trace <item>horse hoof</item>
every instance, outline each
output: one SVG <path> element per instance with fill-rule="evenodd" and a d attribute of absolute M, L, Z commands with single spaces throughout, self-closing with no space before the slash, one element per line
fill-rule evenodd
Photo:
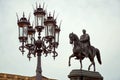
<path fill-rule="evenodd" d="M 71 64 L 68 65 L 71 66 Z"/>

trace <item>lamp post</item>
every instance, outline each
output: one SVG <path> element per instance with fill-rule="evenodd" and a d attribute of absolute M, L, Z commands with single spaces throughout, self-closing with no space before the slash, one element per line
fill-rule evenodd
<path fill-rule="evenodd" d="M 19 19 L 18 17 L 17 25 L 18 23 L 19 36 L 19 40 L 22 45 L 19 48 L 19 49 L 22 53 L 23 55 L 25 51 L 26 48 L 28 51 L 27 58 L 28 56 L 29 60 L 31 59 L 31 55 L 34 55 L 35 58 L 37 55 L 37 61 L 36 76 L 36 80 L 42 80 L 42 76 L 41 61 L 41 57 L 44 53 L 46 57 L 49 53 L 53 53 L 53 57 L 55 60 L 55 57 L 59 55 L 58 54 L 56 51 L 57 46 L 58 48 L 59 42 L 59 38 L 60 26 L 57 25 L 56 23 L 57 23 L 55 18 L 54 17 L 53 15 L 52 17 L 50 12 L 49 15 L 45 15 L 47 14 L 45 10 L 44 9 L 43 7 L 42 9 L 40 5 L 39 7 L 35 7 L 37 8 L 35 9 L 33 15 L 34 13 L 35 21 L 35 26 L 31 25 L 33 26 L 30 25 L 30 20 L 25 17 L 24 13 L 23 12 L 23 17 Z M 42 38 L 41 34 L 44 29 L 45 34 Z M 37 40 L 36 38 L 37 35 Z"/>

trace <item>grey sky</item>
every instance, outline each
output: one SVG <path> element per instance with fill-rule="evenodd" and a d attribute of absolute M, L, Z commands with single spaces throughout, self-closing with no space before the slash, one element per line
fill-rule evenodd
<path fill-rule="evenodd" d="M 24 57 L 18 49 L 20 45 L 18 38 L 18 30 L 17 23 L 16 12 L 18 13 L 19 17 L 21 17 L 23 12 L 24 11 L 27 17 L 31 12 L 31 23 L 33 20 L 33 14 L 32 16 L 33 10 L 32 5 L 36 6 L 35 5 L 37 1 L 39 3 L 44 2 L 47 6 L 47 10 L 52 12 L 55 10 L 56 12 L 56 16 L 58 13 L 58 21 L 59 23 L 61 19 L 62 21 L 61 31 L 60 38 L 60 43 L 58 51 L 59 55 L 54 62 L 53 58 L 52 60 L 52 55 L 48 55 L 48 57 L 46 57 L 42 56 L 42 65 L 43 75 L 51 78 L 55 78 L 59 80 L 70 80 L 66 77 L 72 69 L 78 69 L 80 65 L 79 66 L 79 61 L 77 61 L 73 59 L 71 61 L 71 67 L 68 67 L 68 58 L 72 53 L 72 47 L 69 43 L 69 33 L 73 32 L 77 34 L 79 36 L 83 33 L 81 32 L 83 28 L 86 29 L 91 38 L 91 44 L 99 49 L 100 49 L 103 64 L 99 65 L 96 58 L 95 59 L 97 71 L 101 73 L 104 78 L 104 80 L 120 80 L 120 70 L 119 72 L 120 64 L 120 35 L 120 0 L 0 0 L 0 27 L 1 25 L 0 34 L 0 72 L 10 73 L 24 75 L 32 76 L 35 75 L 36 63 L 36 58 L 33 57 L 30 62 L 28 60 L 25 53 Z M 83 65 L 84 69 L 88 69 L 87 68 L 90 63 L 88 59 L 86 58 L 87 59 L 83 60 Z"/>

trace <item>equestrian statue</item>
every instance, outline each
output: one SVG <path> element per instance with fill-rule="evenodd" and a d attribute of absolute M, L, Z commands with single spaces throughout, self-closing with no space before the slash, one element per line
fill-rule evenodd
<path fill-rule="evenodd" d="M 100 53 L 99 49 L 96 48 L 90 44 L 90 38 L 88 34 L 87 34 L 85 29 L 82 30 L 83 34 L 83 35 L 80 36 L 80 40 L 77 35 L 73 33 L 73 32 L 69 34 L 70 44 L 74 45 L 73 46 L 73 53 L 69 58 L 69 66 L 71 66 L 70 61 L 72 57 L 75 57 L 75 59 L 80 60 L 80 70 L 82 70 L 82 60 L 85 58 L 90 58 L 88 59 L 92 62 L 91 63 L 88 68 L 88 72 L 89 71 L 91 66 L 93 65 L 94 71 L 96 71 L 95 66 L 94 57 L 96 56 L 99 63 L 100 64 L 102 64 L 101 59 Z"/>

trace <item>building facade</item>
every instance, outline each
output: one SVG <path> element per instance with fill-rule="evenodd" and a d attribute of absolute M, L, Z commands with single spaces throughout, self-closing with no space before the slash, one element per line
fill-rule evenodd
<path fill-rule="evenodd" d="M 13 74 L 0 73 L 0 80 L 35 80 L 35 76 L 29 77 L 31 76 L 24 76 Z M 55 79 L 51 79 L 43 76 L 42 79 L 43 80 L 57 80 Z"/>

